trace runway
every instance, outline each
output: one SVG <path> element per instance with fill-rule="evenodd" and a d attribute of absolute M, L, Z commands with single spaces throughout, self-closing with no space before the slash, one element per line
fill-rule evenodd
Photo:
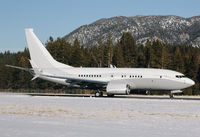
<path fill-rule="evenodd" d="M 97 98 L 120 98 L 135 99 L 171 99 L 168 95 L 164 95 L 160 96 L 156 95 L 116 95 L 113 97 L 109 97 L 105 95 L 102 97 L 96 97 Z M 49 96 L 64 97 L 95 97 L 93 94 L 58 94 L 42 93 L 25 93 L 25 95 L 34 96 Z M 175 95 L 173 99 L 174 100 L 200 100 L 200 96 L 177 96 Z"/>

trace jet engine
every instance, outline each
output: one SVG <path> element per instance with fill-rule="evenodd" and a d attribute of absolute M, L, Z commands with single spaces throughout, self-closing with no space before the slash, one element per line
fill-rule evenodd
<path fill-rule="evenodd" d="M 107 88 L 106 87 L 107 94 L 111 94 L 115 95 L 113 94 L 118 95 L 116 94 L 121 95 L 126 95 L 130 94 L 130 86 L 127 84 L 118 84 L 120 83 L 116 84 L 112 83 L 108 83 Z"/>

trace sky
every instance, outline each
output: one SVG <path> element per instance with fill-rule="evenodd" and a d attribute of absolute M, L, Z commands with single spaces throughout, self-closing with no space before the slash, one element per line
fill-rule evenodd
<path fill-rule="evenodd" d="M 127 16 L 127 17 L 139 15 L 175 15 L 185 17 L 200 16 L 200 0 L 138 0 L 0 0 L 0 52 L 10 51 L 13 52 L 23 51 L 27 44 L 25 39 L 24 28 L 33 28 L 35 33 L 43 43 L 46 43 L 51 35 L 55 40 L 58 37 L 62 37 L 73 31 L 75 29 L 83 25 L 89 24 L 99 19 L 103 18 L 107 18 L 117 16 Z"/>

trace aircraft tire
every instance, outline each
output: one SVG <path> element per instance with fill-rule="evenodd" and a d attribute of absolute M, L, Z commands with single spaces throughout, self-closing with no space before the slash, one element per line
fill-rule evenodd
<path fill-rule="evenodd" d="M 96 92 L 95 93 L 95 97 L 102 97 L 103 96 L 103 92 L 99 91 L 98 91 Z"/>

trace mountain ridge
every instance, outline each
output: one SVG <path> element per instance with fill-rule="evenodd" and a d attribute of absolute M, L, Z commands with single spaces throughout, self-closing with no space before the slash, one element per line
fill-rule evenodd
<path fill-rule="evenodd" d="M 80 44 L 86 46 L 90 46 L 97 45 L 98 40 L 101 36 L 103 42 L 106 41 L 109 34 L 112 36 L 114 44 L 122 37 L 123 32 L 130 32 L 133 36 L 137 44 L 144 44 L 148 38 L 150 40 L 159 39 L 163 42 L 170 44 L 191 44 L 195 46 L 200 45 L 200 16 L 195 16 L 187 18 L 182 17 L 173 15 L 164 16 L 162 15 L 156 15 L 148 16 L 138 15 L 136 16 L 127 17 L 125 16 L 119 16 L 108 18 L 103 18 L 93 22 L 93 23 L 87 25 L 83 25 L 68 34 L 63 38 L 68 42 L 72 43 L 77 37 L 80 43 Z"/>

